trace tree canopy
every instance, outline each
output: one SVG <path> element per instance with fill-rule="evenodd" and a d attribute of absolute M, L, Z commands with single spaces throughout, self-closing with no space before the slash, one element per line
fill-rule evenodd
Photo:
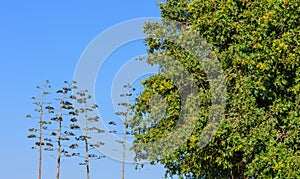
<path fill-rule="evenodd" d="M 197 31 L 211 47 L 223 70 L 227 90 L 225 111 L 219 128 L 207 145 L 199 148 L 203 129 L 207 123 L 211 103 L 211 97 L 209 81 L 203 67 L 192 55 L 179 46 L 159 35 L 155 36 L 151 35 L 145 40 L 150 57 L 159 52 L 163 52 L 169 58 L 185 67 L 193 79 L 198 88 L 196 97 L 200 108 L 191 107 L 193 114 L 197 114 L 196 124 L 192 133 L 183 144 L 179 146 L 169 155 L 156 157 L 143 145 L 164 137 L 178 125 L 181 108 L 190 108 L 180 105 L 183 103 L 176 83 L 160 74 L 152 76 L 143 81 L 144 92 L 139 96 L 133 109 L 135 113 L 131 121 L 131 127 L 136 136 L 133 147 L 137 155 L 137 159 L 151 159 L 155 163 L 162 163 L 167 170 L 166 174 L 171 176 L 176 175 L 188 178 L 199 178 L 203 177 L 214 178 L 297 178 L 300 174 L 300 66 L 299 49 L 300 15 L 299 1 L 294 0 L 184 0 L 169 0 L 159 4 L 163 18 L 179 22 Z M 157 123 L 155 117 L 149 115 L 154 109 L 150 101 L 151 97 L 157 94 L 163 96 L 167 105 L 165 113 Z M 159 58 L 148 58 L 149 64 L 158 64 L 162 70 L 167 68 L 167 62 Z M 144 29 L 147 34 L 152 34 L 157 24 L 153 22 L 149 22 Z M 141 116 L 144 124 L 136 125 L 141 123 Z M 187 116 L 192 118 L 196 116 Z"/>

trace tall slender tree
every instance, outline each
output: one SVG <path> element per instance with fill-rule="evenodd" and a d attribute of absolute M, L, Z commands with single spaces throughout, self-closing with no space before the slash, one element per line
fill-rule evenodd
<path fill-rule="evenodd" d="M 65 87 L 59 90 L 51 96 L 51 102 L 45 102 L 44 96 L 50 94 L 49 90 L 50 86 L 48 80 L 43 87 L 36 87 L 41 90 L 42 90 L 42 94 L 40 98 L 33 97 L 34 103 L 39 108 L 34 110 L 39 113 L 39 117 L 34 117 L 30 115 L 27 115 L 28 118 L 39 118 L 39 128 L 31 128 L 28 130 L 32 133 L 27 136 L 29 138 L 37 138 L 35 145 L 39 147 L 39 162 L 38 177 L 41 178 L 42 166 L 42 151 L 44 150 L 53 152 L 56 151 L 56 156 L 54 156 L 57 160 L 56 175 L 56 179 L 59 179 L 60 175 L 61 165 L 61 161 L 62 157 L 68 157 L 79 156 L 79 152 L 69 151 L 78 148 L 77 140 L 76 139 L 79 133 L 74 130 L 79 129 L 79 127 L 77 124 L 77 120 L 73 105 L 71 102 L 73 97 L 70 93 L 72 89 L 76 89 L 75 82 L 70 83 L 65 80 Z M 53 102 L 58 101 L 58 104 Z M 57 94 L 58 98 L 55 98 Z M 34 149 L 37 147 L 31 147 Z"/>
<path fill-rule="evenodd" d="M 67 126 L 62 124 L 66 124 L 66 122 L 73 124 L 77 121 L 74 117 L 75 114 L 73 105 L 71 102 L 72 95 L 70 95 L 70 92 L 74 89 L 76 89 L 76 82 L 74 82 L 70 83 L 66 81 L 64 82 L 66 86 L 56 92 L 57 94 L 61 94 L 61 96 L 57 99 L 59 102 L 59 107 L 58 114 L 54 117 L 51 118 L 51 120 L 55 121 L 59 124 L 55 127 L 55 130 L 51 134 L 55 136 L 57 133 L 57 146 L 56 144 L 57 152 L 57 164 L 56 175 L 56 179 L 59 179 L 60 175 L 62 154 L 67 157 L 74 156 L 78 155 L 75 152 L 70 155 L 63 142 L 66 141 L 70 141 L 71 140 L 71 149 L 73 149 L 79 144 L 73 143 L 76 137 L 76 133 L 72 131 L 71 127 L 67 127 Z M 74 139 L 72 141 L 70 137 L 71 137 L 75 138 Z M 68 121 L 65 119 L 69 118 L 70 120 Z"/>
<path fill-rule="evenodd" d="M 38 179 L 41 179 L 42 175 L 42 162 L 43 152 L 43 147 L 45 144 L 44 140 L 45 140 L 43 131 L 47 129 L 46 125 L 52 123 L 44 119 L 45 112 L 44 114 L 45 105 L 48 104 L 49 106 L 50 102 L 45 102 L 45 96 L 51 93 L 47 90 L 52 87 L 51 86 L 49 81 L 47 79 L 46 82 L 41 86 L 39 86 L 35 87 L 41 91 L 41 96 L 37 98 L 38 97 L 32 97 L 33 103 L 33 104 L 38 106 L 35 110 L 39 115 L 38 117 L 35 117 L 30 114 L 25 117 L 30 118 L 38 118 L 39 120 L 39 127 L 37 128 L 31 128 L 28 130 L 32 133 L 27 136 L 27 138 L 38 138 L 38 141 L 34 144 L 39 147 L 38 148 L 39 153 L 38 166 Z M 52 144 L 47 142 L 46 141 L 46 146 L 48 146 L 51 148 L 44 148 L 46 150 L 51 150 Z M 51 111 L 52 107 L 47 106 L 46 109 Z M 31 147 L 34 149 L 37 147 Z"/>
<path fill-rule="evenodd" d="M 115 130 L 109 131 L 117 134 L 121 134 L 123 136 L 123 140 L 118 140 L 116 141 L 122 144 L 122 173 L 121 171 L 122 179 L 126 178 L 125 177 L 125 166 L 126 154 L 127 140 L 127 136 L 131 134 L 132 133 L 128 131 L 128 122 L 133 113 L 132 114 L 131 103 L 131 99 L 132 93 L 129 91 L 131 90 L 135 91 L 135 88 L 131 88 L 133 87 L 129 84 L 127 84 L 123 86 L 123 87 L 125 91 L 124 93 L 120 94 L 121 99 L 122 97 L 122 102 L 120 102 L 119 101 L 118 106 L 124 108 L 119 111 L 116 112 L 116 116 L 117 115 L 123 120 L 122 125 L 123 130 L 122 132 L 118 132 Z M 117 125 L 117 122 L 115 121 L 111 121 L 107 124 L 113 125 Z"/>
<path fill-rule="evenodd" d="M 92 97 L 89 93 L 88 90 L 80 90 L 76 92 L 76 94 L 72 97 L 77 103 L 75 110 L 75 113 L 79 119 L 83 122 L 81 126 L 83 126 L 84 127 L 74 126 L 72 127 L 76 128 L 80 128 L 84 134 L 76 138 L 78 141 L 82 141 L 84 146 L 85 155 L 84 156 L 85 160 L 82 164 L 81 162 L 80 165 L 85 165 L 86 167 L 86 179 L 90 179 L 90 160 L 96 160 L 104 158 L 104 156 L 99 154 L 91 153 L 93 152 L 90 151 L 100 147 L 105 144 L 104 143 L 100 141 L 96 142 L 91 142 L 92 136 L 94 136 L 100 134 L 104 132 L 105 131 L 97 127 L 97 122 L 99 122 L 100 117 L 97 115 L 95 115 L 95 110 L 97 110 L 98 106 L 99 105 L 95 104 L 91 101 Z"/>

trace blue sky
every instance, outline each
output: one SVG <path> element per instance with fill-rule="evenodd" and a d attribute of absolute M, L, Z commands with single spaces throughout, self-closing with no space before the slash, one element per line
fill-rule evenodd
<path fill-rule="evenodd" d="M 87 46 L 99 33 L 116 24 L 131 19 L 143 17 L 160 17 L 160 12 L 155 0 L 105 1 L 60 1 L 56 0 L 50 1 L 35 1 L 31 0 L 23 1 L 0 1 L 0 63 L 0 80 L 1 84 L 0 93 L 1 128 L 0 133 L 1 137 L 0 160 L 0 178 L 20 179 L 18 178 L 30 179 L 37 178 L 37 151 L 29 149 L 33 141 L 26 139 L 27 129 L 34 123 L 25 119 L 25 115 L 34 112 L 30 97 L 36 94 L 35 86 L 43 83 L 47 78 L 55 88 L 59 88 L 64 80 L 72 80 L 75 69 L 81 54 Z M 121 162 L 108 158 L 91 163 L 91 178 L 121 178 Z M 108 68 L 121 65 L 126 61 L 140 54 L 146 53 L 142 40 L 128 45 L 119 50 L 110 58 L 121 58 L 121 62 L 114 60 Z M 142 178 L 146 179 L 161 178 L 164 173 L 163 166 L 146 166 L 140 170 L 135 170 L 133 165 L 126 165 L 126 178 L 133 179 Z M 65 160 L 62 164 L 61 178 L 66 179 L 70 178 L 77 179 L 85 178 L 85 171 L 83 166 L 79 166 L 76 160 Z M 43 168 L 43 179 L 52 179 L 55 175 L 55 159 L 45 153 Z M 114 78 L 108 69 L 97 81 L 96 95 L 103 93 L 102 89 L 110 90 L 109 82 L 103 82 Z M 106 101 L 105 105 L 98 104 L 103 111 L 108 111 L 105 115 L 113 114 L 109 106 L 112 102 Z"/>

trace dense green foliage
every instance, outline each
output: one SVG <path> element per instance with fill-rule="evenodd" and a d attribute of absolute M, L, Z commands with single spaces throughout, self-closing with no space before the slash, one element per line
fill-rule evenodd
<path fill-rule="evenodd" d="M 186 142 L 169 155 L 153 159 L 148 150 L 139 147 L 146 143 L 162 138 L 176 126 L 180 111 L 180 100 L 176 85 L 161 75 L 153 76 L 143 82 L 145 89 L 134 106 L 135 116 L 131 122 L 136 139 L 133 147 L 137 154 L 138 159 L 148 158 L 165 166 L 169 175 L 178 175 L 182 177 L 200 178 L 204 176 L 211 178 L 296 178 L 300 176 L 300 79 L 299 36 L 300 28 L 299 24 L 300 4 L 298 0 L 189 0 L 168 0 L 160 5 L 163 18 L 177 21 L 190 26 L 202 35 L 205 40 L 213 47 L 214 52 L 220 63 L 226 77 L 227 93 L 227 100 L 225 114 L 220 127 L 212 140 L 203 148 L 199 147 L 201 132 L 206 123 L 210 105 L 209 83 L 206 78 L 202 65 L 196 62 L 189 54 L 171 42 L 151 37 L 146 40 L 150 55 L 158 52 L 163 52 L 186 68 L 199 86 L 198 96 L 201 108 L 193 113 L 199 113 L 198 121 L 193 133 Z M 155 94 L 161 94 L 165 99 L 168 107 L 166 113 L 160 121 L 154 125 L 153 119 L 148 116 L 152 109 L 149 100 Z M 152 64 L 158 64 L 163 69 L 166 64 L 161 61 L 152 58 L 147 61 Z M 148 125 L 137 125 L 136 118 L 142 115 Z M 150 35 L 152 29 L 146 24 L 144 31 Z"/>

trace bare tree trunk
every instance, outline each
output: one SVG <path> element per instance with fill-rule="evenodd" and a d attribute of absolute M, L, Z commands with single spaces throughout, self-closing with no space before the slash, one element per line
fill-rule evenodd
<path fill-rule="evenodd" d="M 56 179 L 59 179 L 60 173 L 60 161 L 61 159 L 60 154 L 59 152 L 57 162 L 57 166 Z M 58 150 L 60 150 L 60 147 L 58 147 Z"/>
<path fill-rule="evenodd" d="M 41 179 L 41 174 L 42 168 L 41 164 L 42 166 L 42 117 L 40 117 L 40 129 L 39 144 L 39 157 L 38 172 L 38 179 Z"/>
<path fill-rule="evenodd" d="M 90 175 L 89 162 L 89 152 L 88 137 L 88 118 L 87 111 L 85 111 L 85 140 L 86 154 L 85 156 L 86 160 L 85 158 L 86 162 L 85 160 L 86 166 L 86 179 L 90 179 Z M 87 110 L 87 106 L 85 103 L 85 107 Z"/>
<path fill-rule="evenodd" d="M 85 139 L 86 151 L 86 179 L 90 179 L 89 166 L 89 147 L 88 146 L 87 135 Z"/>
<path fill-rule="evenodd" d="M 61 135 L 62 119 L 62 107 L 60 107 L 59 125 L 58 130 L 58 141 L 57 156 L 57 164 L 56 179 L 59 179 L 60 175 L 61 158 Z M 62 101 L 63 103 L 63 100 Z"/>
<path fill-rule="evenodd" d="M 124 121 L 123 125 L 124 123 L 123 129 L 124 133 L 123 140 L 123 148 L 122 165 L 122 179 L 126 178 L 125 177 L 125 163 L 126 155 L 126 151 L 127 129 L 126 131 L 127 127 L 127 121 L 130 114 L 130 95 L 131 97 L 130 90 L 131 86 L 129 84 L 124 86 L 124 87 L 128 89 L 128 93 L 127 93 L 124 95 L 128 97 L 128 100 L 125 106 L 126 107 L 126 111 L 124 116 L 125 118 L 124 117 Z"/>
<path fill-rule="evenodd" d="M 59 120 L 58 132 L 58 136 L 57 140 L 58 144 L 57 153 L 57 164 L 56 179 L 59 179 L 60 177 L 61 160 L 61 135 L 62 127 L 63 115 L 63 111 L 65 100 L 65 99 L 67 96 L 68 92 L 66 90 L 64 94 L 64 95 L 60 101 L 60 107 L 59 116 L 58 120 Z"/>
<path fill-rule="evenodd" d="M 39 124 L 40 122 L 39 129 L 39 133 L 40 131 L 39 138 L 39 156 L 38 173 L 38 179 L 41 179 L 42 171 L 42 144 L 43 127 L 43 100 L 45 92 L 43 89 L 41 98 L 40 103 L 40 119 Z"/>
<path fill-rule="evenodd" d="M 123 145 L 123 150 L 122 165 L 122 179 L 124 179 L 125 175 L 124 172 L 125 174 L 125 164 L 126 150 L 126 120 L 125 118 L 124 125 L 124 130 Z"/>
<path fill-rule="evenodd" d="M 57 158 L 58 156 L 57 161 L 57 168 L 56 175 L 56 179 L 59 179 L 60 174 L 60 170 L 61 158 L 61 145 L 59 140 L 58 142 L 58 148 L 57 149 L 58 151 L 57 156 L 58 154 Z M 60 134 L 61 136 L 60 131 L 59 129 L 59 135 L 58 133 L 60 139 Z"/>

